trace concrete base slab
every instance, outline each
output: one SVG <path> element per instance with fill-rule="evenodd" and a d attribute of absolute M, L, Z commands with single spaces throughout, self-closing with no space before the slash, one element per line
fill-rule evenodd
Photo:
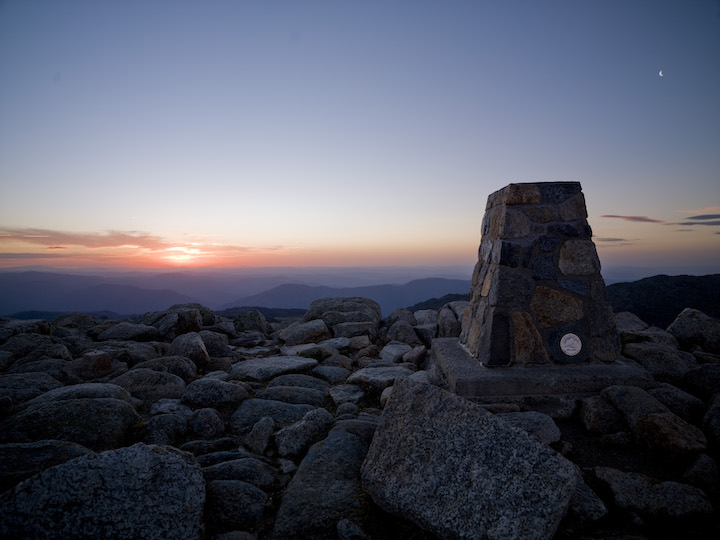
<path fill-rule="evenodd" d="M 487 403 L 503 401 L 517 402 L 519 397 L 535 396 L 535 401 L 542 402 L 547 397 L 563 395 L 577 397 L 598 393 L 605 387 L 613 385 L 627 385 L 650 388 L 658 385 L 647 370 L 631 360 L 622 357 L 612 364 L 593 363 L 587 364 L 497 367 L 489 368 L 484 366 L 463 347 L 457 338 L 439 338 L 432 341 L 431 355 L 434 362 L 443 373 L 447 381 L 450 391 L 460 396 Z"/>

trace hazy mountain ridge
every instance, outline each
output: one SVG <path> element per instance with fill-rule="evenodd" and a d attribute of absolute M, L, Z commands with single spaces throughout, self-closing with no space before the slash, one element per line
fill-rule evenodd
<path fill-rule="evenodd" d="M 647 323 L 665 329 L 685 307 L 690 307 L 699 310 L 711 317 L 720 318 L 720 273 L 703 276 L 680 275 L 676 276 L 658 275 L 627 283 L 617 283 L 607 286 L 607 292 L 614 312 L 630 311 Z"/>
<path fill-rule="evenodd" d="M 269 308 L 306 308 L 312 300 L 324 296 L 377 296 L 379 303 L 388 309 L 407 306 L 434 296 L 440 296 L 458 291 L 454 282 L 461 282 L 460 293 L 469 290 L 469 281 L 433 277 L 420 286 L 409 277 L 404 285 L 388 285 L 402 273 L 398 269 L 385 274 L 380 270 L 351 269 L 344 276 L 343 269 L 312 273 L 307 270 L 260 273 L 205 271 L 159 273 L 138 271 L 103 275 L 67 273 L 34 269 L 20 272 L 0 271 L 0 317 L 32 311 L 64 313 L 69 311 L 92 312 L 106 311 L 122 315 L 132 315 L 164 309 L 174 304 L 196 302 L 214 309 L 222 309 L 252 305 L 262 305 Z M 346 283 L 365 283 L 384 279 L 385 283 L 350 287 L 341 286 Z M 261 298 L 274 298 L 269 305 L 253 300 L 257 296 Z"/>
<path fill-rule="evenodd" d="M 249 305 L 260 305 L 272 308 L 296 308 L 307 309 L 313 300 L 326 297 L 364 297 L 373 299 L 379 303 L 384 314 L 388 314 L 393 310 L 400 307 L 406 307 L 430 298 L 455 293 L 466 293 L 470 287 L 470 280 L 457 280 L 441 278 L 425 278 L 427 279 L 414 280 L 402 285 L 384 285 L 343 288 L 289 284 L 282 285 L 253 296 L 241 298 L 226 305 L 227 308 L 236 306 Z"/>

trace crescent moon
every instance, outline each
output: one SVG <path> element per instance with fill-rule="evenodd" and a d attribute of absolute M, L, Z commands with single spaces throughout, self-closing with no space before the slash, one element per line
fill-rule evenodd
<path fill-rule="evenodd" d="M 659 76 L 662 77 L 663 77 L 663 73 L 661 69 L 659 72 Z"/>

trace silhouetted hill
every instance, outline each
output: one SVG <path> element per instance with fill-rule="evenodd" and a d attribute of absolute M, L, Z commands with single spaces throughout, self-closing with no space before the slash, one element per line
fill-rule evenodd
<path fill-rule="evenodd" d="M 223 317 L 232 318 L 236 317 L 241 314 L 251 310 L 256 310 L 262 313 L 268 322 L 276 322 L 281 319 L 292 318 L 300 318 L 306 313 L 306 309 L 300 309 L 270 308 L 258 306 L 245 306 L 241 307 L 236 307 L 224 310 L 215 311 L 216 314 Z"/>
<path fill-rule="evenodd" d="M 87 312 L 110 311 L 122 314 L 137 314 L 149 311 L 165 309 L 174 304 L 198 301 L 190 296 L 166 289 L 146 289 L 127 284 L 113 283 L 111 279 L 99 276 L 66 274 L 46 272 L 22 272 L 20 273 L 3 273 L 0 277 L 0 314 L 5 314 L 29 311 L 58 312 L 64 313 L 71 311 Z"/>
<path fill-rule="evenodd" d="M 451 294 L 445 295 L 439 298 L 433 298 L 420 302 L 408 307 L 407 309 L 412 312 L 420 310 L 432 309 L 437 310 L 449 302 L 458 301 L 469 301 L 471 296 L 468 292 L 465 294 Z"/>
<path fill-rule="evenodd" d="M 659 275 L 628 283 L 618 283 L 607 286 L 607 291 L 614 312 L 628 311 L 635 314 L 647 323 L 664 329 L 674 320 L 681 311 L 687 307 L 697 309 L 712 317 L 720 317 L 720 273 L 706 276 L 695 276 L 683 275 L 675 276 Z"/>
<path fill-rule="evenodd" d="M 331 297 L 348 297 L 357 296 L 370 298 L 379 303 L 384 314 L 388 314 L 397 308 L 408 306 L 431 297 L 442 296 L 451 293 L 466 293 L 470 287 L 470 281 L 439 278 L 429 278 L 412 281 L 402 285 L 386 285 L 340 288 L 294 284 L 288 284 L 279 286 L 259 294 L 239 299 L 226 305 L 228 308 L 236 306 L 257 305 L 268 307 L 275 307 L 307 309 L 312 301 L 320 298 Z"/>
<path fill-rule="evenodd" d="M 57 311 L 24 311 L 6 315 L 6 318 L 22 320 L 43 319 L 48 321 L 52 321 L 70 312 L 66 311 L 59 312 Z M 96 311 L 87 313 L 89 315 L 104 319 L 121 319 L 128 316 L 109 311 Z"/>

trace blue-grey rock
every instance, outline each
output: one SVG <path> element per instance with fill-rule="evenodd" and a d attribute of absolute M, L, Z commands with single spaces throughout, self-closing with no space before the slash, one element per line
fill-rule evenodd
<path fill-rule="evenodd" d="M 611 491 L 615 503 L 618 507 L 636 512 L 647 518 L 678 518 L 711 513 L 713 508 L 704 493 L 698 488 L 672 481 L 661 482 L 642 474 L 625 472 L 607 467 L 595 467 L 595 477 Z"/>
<path fill-rule="evenodd" d="M 323 408 L 318 408 L 305 414 L 301 420 L 293 424 L 282 429 L 275 434 L 275 439 L 278 452 L 282 457 L 294 457 L 299 455 L 330 428 L 333 422 L 333 418 L 331 414 Z"/>
<path fill-rule="evenodd" d="M 109 398 L 97 398 L 93 399 L 73 399 L 40 403 L 30 406 L 5 420 L 0 426 L 0 437 L 6 442 L 31 442 L 46 439 L 54 439 L 75 442 L 96 451 L 100 451 L 119 446 L 124 440 L 129 427 L 140 421 L 140 417 L 131 405 L 125 401 Z"/>
<path fill-rule="evenodd" d="M 133 369 L 141 368 L 167 372 L 179 376 L 187 385 L 197 377 L 197 372 L 195 364 L 188 358 L 181 356 L 165 356 L 140 362 L 134 365 Z"/>
<path fill-rule="evenodd" d="M 319 407 L 323 405 L 326 399 L 327 394 L 326 390 L 322 391 L 311 388 L 307 388 L 295 386 L 268 386 L 267 388 L 256 393 L 256 397 L 260 399 L 265 399 L 281 401 L 288 403 L 303 403 Z"/>
<path fill-rule="evenodd" d="M 297 356 L 270 356 L 272 357 L 256 358 L 235 363 L 231 369 L 231 374 L 256 380 L 266 380 L 284 374 L 308 370 L 314 368 L 318 364 L 316 360 Z"/>
<path fill-rule="evenodd" d="M 41 538 L 54 539 L 77 538 L 155 539 L 159 540 L 172 539 L 184 540 L 201 538 L 205 485 L 199 466 L 188 459 L 186 454 L 167 446 L 149 446 L 139 443 L 130 447 L 82 456 L 51 468 L 0 496 L 0 536 L 7 538 Z"/>
<path fill-rule="evenodd" d="M 260 526 L 267 497 L 264 492 L 251 484 L 240 480 L 216 480 L 208 483 L 207 490 L 208 526 L 209 530 L 225 529 L 254 530 Z"/>
<path fill-rule="evenodd" d="M 49 391 L 63 386 L 61 382 L 54 378 L 49 374 L 37 372 L 23 373 L 0 375 L 0 395 L 11 397 L 13 404 L 21 404 Z"/>
<path fill-rule="evenodd" d="M 380 390 L 392 385 L 398 379 L 407 378 L 414 372 L 409 369 L 401 366 L 381 366 L 379 367 L 367 367 L 357 371 L 347 378 L 347 382 L 351 384 L 363 384 L 374 387 Z"/>
<path fill-rule="evenodd" d="M 516 412 L 498 413 L 495 417 L 500 418 L 514 427 L 524 430 L 544 444 L 549 445 L 560 440 L 562 434 L 554 421 L 549 415 L 535 411 L 526 411 L 522 412 Z"/>
<path fill-rule="evenodd" d="M 55 440 L 42 440 L 31 443 L 12 443 L 0 445 L 0 493 L 15 486 L 19 482 L 28 478 L 51 467 L 92 452 L 84 446 L 71 442 Z"/>
<path fill-rule="evenodd" d="M 387 511 L 411 520 L 423 528 L 441 537 L 454 538 L 516 539 L 520 538 L 547 539 L 552 537 L 566 512 L 577 482 L 577 476 L 572 464 L 525 432 L 512 427 L 487 412 L 478 405 L 431 385 L 399 380 L 385 409 L 362 468 L 363 487 L 380 507 Z"/>
<path fill-rule="evenodd" d="M 217 439 L 222 435 L 225 429 L 225 424 L 218 411 L 213 408 L 206 407 L 194 411 L 188 420 L 188 426 L 196 436 L 205 439 Z"/>
<path fill-rule="evenodd" d="M 258 459 L 251 457 L 242 458 L 224 461 L 205 467 L 201 470 L 206 481 L 219 480 L 241 480 L 250 483 L 259 488 L 269 488 L 277 484 L 276 477 L 277 471 L 271 466 Z"/>
<path fill-rule="evenodd" d="M 206 377 L 192 382 L 187 386 L 182 394 L 182 402 L 193 406 L 202 407 L 214 407 L 238 404 L 249 397 L 248 391 L 240 384 L 233 383 L 206 376 Z"/>
<path fill-rule="evenodd" d="M 185 382 L 179 377 L 170 373 L 141 368 L 131 370 L 111 380 L 111 383 L 125 388 L 133 397 L 151 403 L 163 398 L 177 398 L 181 397 L 186 387 Z"/>
<path fill-rule="evenodd" d="M 147 325 L 127 322 L 119 322 L 100 333 L 97 338 L 101 341 L 112 340 L 135 341 L 149 341 L 157 339 L 160 336 L 156 327 Z"/>
<path fill-rule="evenodd" d="M 231 417 L 229 429 L 233 433 L 237 435 L 244 435 L 250 432 L 257 421 L 266 416 L 271 417 L 275 423 L 277 427 L 284 427 L 300 420 L 309 411 L 316 408 L 305 404 L 293 404 L 272 400 L 252 398 L 244 401 Z"/>
<path fill-rule="evenodd" d="M 277 386 L 285 386 L 309 388 L 321 391 L 326 392 L 330 385 L 327 381 L 319 378 L 303 374 L 289 374 L 276 377 L 268 383 L 268 387 Z"/>
<path fill-rule="evenodd" d="M 358 521 L 362 516 L 362 509 L 367 503 L 367 495 L 363 492 L 360 480 L 360 469 L 365 453 L 366 448 L 358 438 L 350 432 L 341 430 L 332 430 L 327 438 L 312 446 L 285 490 L 277 516 L 273 533 L 277 538 L 333 538 L 337 536 L 337 523 L 343 519 Z"/>
<path fill-rule="evenodd" d="M 339 366 L 321 365 L 316 367 L 312 371 L 312 373 L 321 377 L 332 383 L 336 383 L 341 382 L 347 379 L 351 372 L 347 369 Z"/>

